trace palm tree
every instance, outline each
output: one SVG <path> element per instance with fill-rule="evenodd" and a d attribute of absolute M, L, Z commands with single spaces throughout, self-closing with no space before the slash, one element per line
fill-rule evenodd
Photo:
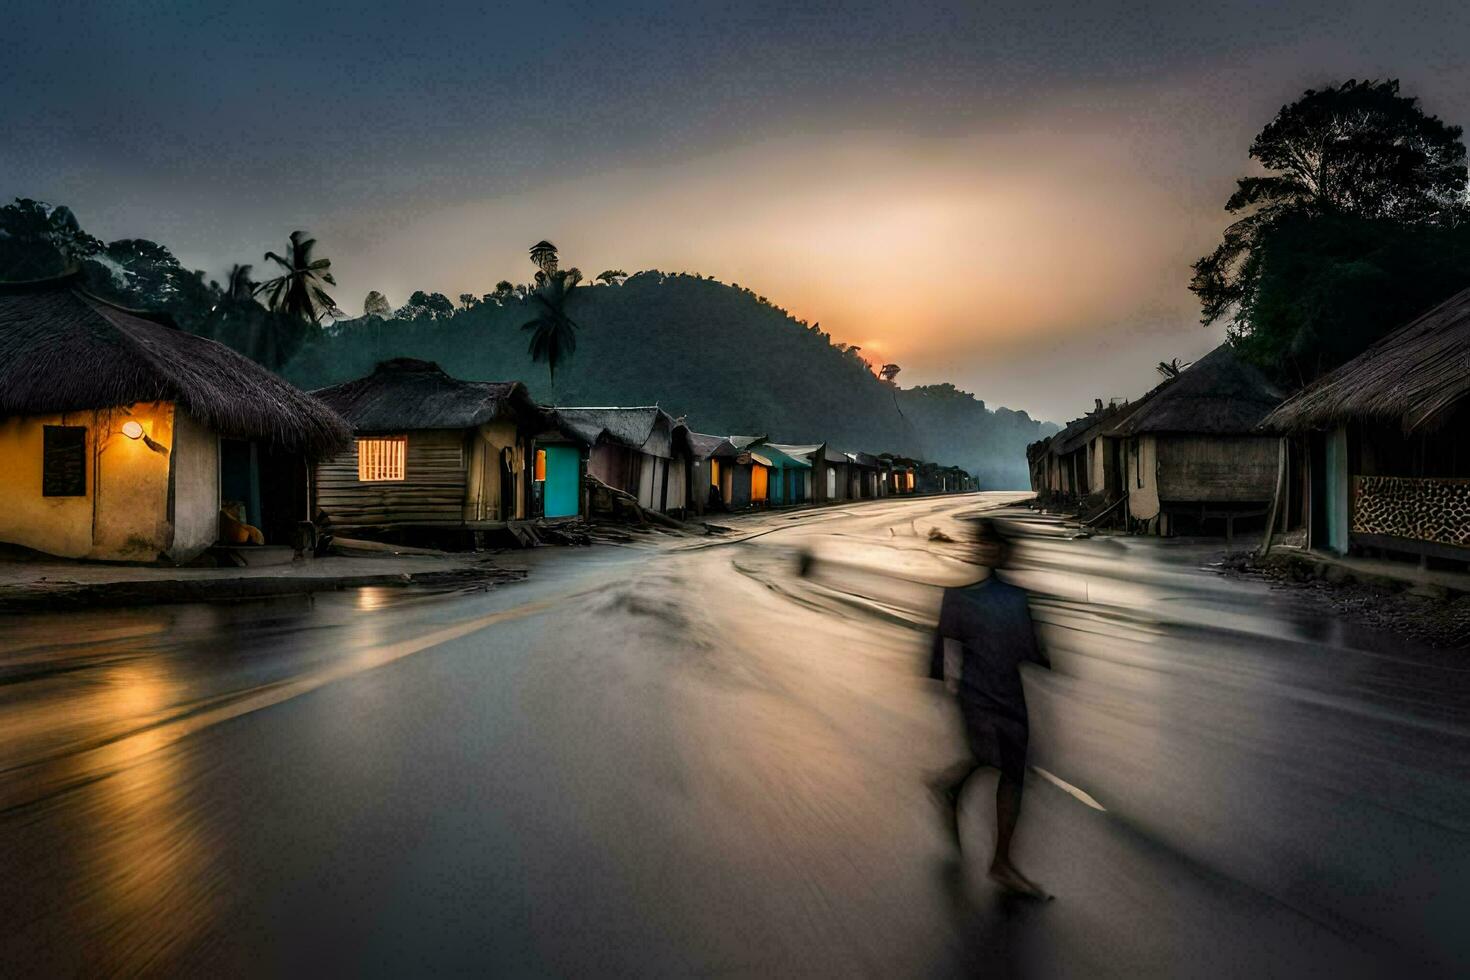
<path fill-rule="evenodd" d="M 254 294 L 256 285 L 251 278 L 253 266 L 248 264 L 234 264 L 230 269 L 221 299 L 225 302 L 232 303 L 238 303 L 250 300 Z"/>
<path fill-rule="evenodd" d="M 1188 368 L 1193 363 L 1187 361 L 1181 363 L 1180 359 L 1176 357 L 1167 362 L 1162 361 L 1155 367 L 1159 374 L 1166 378 L 1171 378 L 1178 377 L 1182 371 Z"/>
<path fill-rule="evenodd" d="M 329 271 L 331 263 L 329 259 L 312 259 L 312 252 L 317 240 L 306 237 L 307 232 L 299 230 L 290 234 L 289 259 L 272 252 L 266 252 L 264 258 L 274 262 L 283 270 L 282 275 L 255 286 L 255 293 L 266 293 L 266 304 L 272 311 L 306 323 L 316 323 L 337 304 L 322 288 L 323 283 L 335 286 L 335 280 Z"/>
<path fill-rule="evenodd" d="M 566 314 L 567 299 L 582 279 L 581 274 L 575 267 L 564 271 L 558 270 L 555 246 L 543 240 L 530 250 L 531 260 L 539 266 L 536 278 L 538 286 L 532 296 L 536 304 L 536 315 L 521 326 L 531 334 L 528 350 L 533 362 L 547 362 L 555 401 L 555 372 L 559 363 L 575 351 L 577 324 Z"/>
<path fill-rule="evenodd" d="M 530 248 L 529 253 L 532 262 L 544 273 L 549 276 L 555 273 L 558 269 L 558 251 L 556 246 L 548 241 L 542 240 Z"/>
<path fill-rule="evenodd" d="M 606 285 L 620 285 L 627 279 L 627 273 L 620 269 L 610 269 L 602 272 L 596 277 L 596 281 L 600 282 Z"/>

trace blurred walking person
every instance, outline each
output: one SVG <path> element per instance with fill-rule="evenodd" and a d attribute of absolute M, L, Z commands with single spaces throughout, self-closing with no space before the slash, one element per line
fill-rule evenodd
<path fill-rule="evenodd" d="M 985 575 L 972 585 L 945 590 L 930 663 L 930 677 L 943 681 L 959 705 L 972 758 L 945 775 L 933 788 L 944 809 L 948 828 L 960 848 L 959 804 L 964 787 L 980 768 L 991 767 L 1000 770 L 995 802 L 996 841 L 988 875 L 1007 891 L 1041 900 L 1050 896 L 1038 885 L 1027 878 L 1014 866 L 1010 851 L 1021 808 L 1029 733 L 1028 717 L 1019 666 L 1026 662 L 1051 667 L 1036 640 L 1025 591 L 999 580 L 993 572 L 1008 563 L 1009 544 L 989 518 L 972 521 L 975 560 Z"/>

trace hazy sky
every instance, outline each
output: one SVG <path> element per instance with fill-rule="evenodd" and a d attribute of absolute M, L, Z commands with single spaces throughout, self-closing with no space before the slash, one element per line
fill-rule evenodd
<path fill-rule="evenodd" d="M 335 264 L 338 303 L 355 313 L 370 288 L 401 304 L 412 289 L 485 293 L 501 278 L 528 279 L 527 246 L 548 237 L 588 275 L 609 267 L 695 271 L 751 287 L 844 340 L 903 366 L 902 383 L 951 381 L 987 400 L 1064 422 L 1099 397 L 1132 396 L 1152 385 L 1157 360 L 1201 355 L 1224 336 L 1198 326 L 1187 266 L 1212 246 L 1226 220 L 1221 208 L 1254 133 L 1303 88 L 1344 77 L 1394 77 L 1450 123 L 1470 123 L 1470 5 L 1460 2 L 947 4 L 699 3 L 580 4 L 207 2 L 11 0 L 0 67 L 0 194 L 67 203 L 99 238 L 150 237 L 211 274 L 281 246 L 292 228 L 311 229 Z"/>

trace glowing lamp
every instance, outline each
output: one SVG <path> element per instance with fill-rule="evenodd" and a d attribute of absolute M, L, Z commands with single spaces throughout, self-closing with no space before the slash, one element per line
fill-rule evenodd
<path fill-rule="evenodd" d="M 143 428 L 139 422 L 135 420 L 129 420 L 122 425 L 121 432 L 130 439 L 137 440 L 145 434 Z"/>

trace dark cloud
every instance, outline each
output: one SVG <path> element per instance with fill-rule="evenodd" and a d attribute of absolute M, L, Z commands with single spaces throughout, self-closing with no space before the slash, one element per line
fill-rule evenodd
<path fill-rule="evenodd" d="M 0 192 L 68 202 L 99 235 L 156 237 L 211 270 L 256 255 L 297 225 L 317 230 L 341 269 L 347 296 L 380 285 L 486 290 L 538 229 L 496 220 L 497 211 L 535 221 L 516 201 L 542 201 L 570 182 L 596 210 L 600 179 L 622 196 L 653 199 L 672 171 L 683 179 L 733 153 L 758 162 L 765 143 L 843 146 L 873 135 L 918 148 L 933 140 L 1002 140 L 1041 131 L 1084 146 L 1101 134 L 1131 154 L 1132 186 L 1099 185 L 1094 193 L 1131 201 L 1146 193 L 1163 233 L 1149 233 L 1148 260 L 1159 265 L 1155 285 L 1138 298 L 1138 359 L 1145 366 L 1176 347 L 1198 344 L 1181 263 L 1218 233 L 1218 210 L 1253 132 L 1302 87 L 1346 76 L 1394 75 L 1446 119 L 1470 122 L 1465 52 L 1470 50 L 1470 15 L 1462 3 L 1077 3 L 1073 4 L 793 3 L 490 4 L 422 1 L 396 4 L 144 2 L 110 3 L 22 0 L 7 7 L 0 75 Z M 686 231 L 644 223 L 621 254 L 596 259 L 631 268 L 641 256 L 734 278 L 761 263 Z M 454 263 L 432 248 L 393 247 L 394 231 L 467 206 L 484 219 L 474 236 L 460 230 L 453 247 L 475 261 Z M 906 381 L 934 380 L 917 367 L 931 361 L 974 388 L 1006 387 L 1005 370 L 916 350 Z M 1021 405 L 1041 414 L 1063 415 L 1086 404 L 1092 393 L 1041 391 Z M 1094 326 L 1081 319 L 1038 335 L 1037 348 L 1008 355 L 1030 364 L 1046 345 Z M 823 293 L 781 281 L 765 289 L 794 309 Z M 842 281 L 845 269 L 813 261 L 800 274 Z M 705 226 L 712 237 L 740 224 L 733 213 Z M 959 200 L 982 193 L 950 172 Z M 882 324 L 854 321 L 851 337 L 871 336 Z M 1134 385 L 1119 369 L 1099 385 Z M 786 184 L 791 164 L 784 156 L 773 164 Z M 693 243 L 688 262 L 679 263 L 674 246 Z M 446 268 L 477 279 L 445 282 Z"/>

